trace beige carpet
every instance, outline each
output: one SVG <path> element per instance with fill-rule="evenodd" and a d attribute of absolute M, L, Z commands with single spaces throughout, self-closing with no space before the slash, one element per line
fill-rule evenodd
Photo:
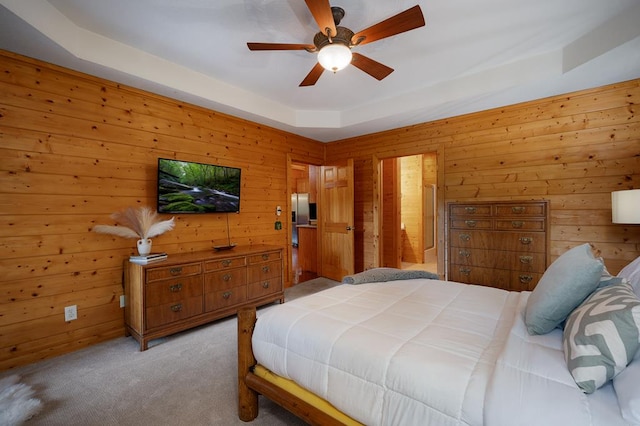
<path fill-rule="evenodd" d="M 237 320 L 233 317 L 150 342 L 149 350 L 140 353 L 138 343 L 129 337 L 123 337 L 76 352 L 20 368 L 0 373 L 0 378 L 16 374 L 21 376 L 22 382 L 32 387 L 43 404 L 42 411 L 25 425 L 234 425 L 246 424 L 237 418 Z M 261 397 L 259 416 L 251 425 L 300 425 L 304 423 L 280 407 Z M 286 289 L 285 300 L 290 300 L 337 285 L 334 281 L 318 278 Z"/>

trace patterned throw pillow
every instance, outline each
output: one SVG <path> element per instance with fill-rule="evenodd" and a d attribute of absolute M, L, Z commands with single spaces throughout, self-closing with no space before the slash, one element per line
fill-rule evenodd
<path fill-rule="evenodd" d="M 623 370 L 633 358 L 640 345 L 640 301 L 629 284 L 624 283 L 608 286 L 596 291 L 569 315 L 563 334 L 564 356 L 569 370 L 577 384 L 586 393 L 592 393 Z"/>

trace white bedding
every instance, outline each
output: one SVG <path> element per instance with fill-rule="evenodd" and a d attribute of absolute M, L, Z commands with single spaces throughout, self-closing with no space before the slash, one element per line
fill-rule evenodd
<path fill-rule="evenodd" d="M 521 321 L 528 294 L 435 280 L 417 279 L 357 285 L 343 285 L 260 312 L 252 340 L 254 353 L 258 362 L 278 375 L 289 378 L 330 402 L 346 414 L 367 425 L 571 425 L 611 425 L 622 424 L 615 395 L 610 385 L 589 396 L 584 395 L 571 380 L 562 356 L 560 331 L 543 336 L 529 336 Z"/>

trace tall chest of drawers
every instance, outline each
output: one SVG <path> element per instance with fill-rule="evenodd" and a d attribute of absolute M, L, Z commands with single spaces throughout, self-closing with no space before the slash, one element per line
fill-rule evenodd
<path fill-rule="evenodd" d="M 140 350 L 147 350 L 148 341 L 231 315 L 236 314 L 238 308 L 249 305 L 258 306 L 277 301 L 284 302 L 282 249 L 274 246 L 259 245 L 247 247 L 237 247 L 231 251 L 217 252 L 212 251 L 171 255 L 164 261 L 142 265 L 125 261 L 124 270 L 125 296 L 125 330 L 140 343 Z"/>
<path fill-rule="evenodd" d="M 448 280 L 484 285 L 515 291 L 533 290 L 546 268 L 549 261 L 548 249 L 549 245 L 549 201 L 460 203 L 448 203 Z"/>

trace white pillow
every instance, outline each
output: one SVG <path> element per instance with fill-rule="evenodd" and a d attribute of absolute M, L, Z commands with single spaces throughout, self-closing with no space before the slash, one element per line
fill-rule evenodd
<path fill-rule="evenodd" d="M 633 288 L 636 295 L 640 296 L 640 256 L 632 262 L 626 266 L 618 273 L 618 277 L 626 278 Z"/>
<path fill-rule="evenodd" d="M 613 378 L 613 384 L 618 400 L 619 405 L 623 418 L 633 424 L 640 424 L 640 389 L 637 387 L 640 382 L 640 351 L 638 351 L 630 364 L 623 371 Z"/>

